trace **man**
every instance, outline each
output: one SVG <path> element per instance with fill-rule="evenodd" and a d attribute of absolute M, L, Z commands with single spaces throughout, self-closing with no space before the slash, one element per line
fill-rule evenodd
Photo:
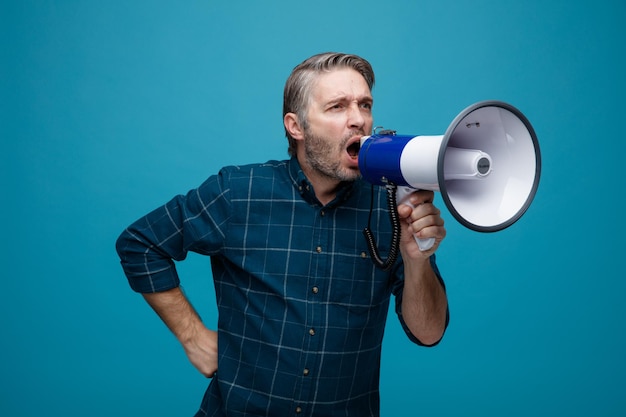
<path fill-rule="evenodd" d="M 396 312 L 410 340 L 428 347 L 440 342 L 448 322 L 447 297 L 433 255 L 446 233 L 438 209 L 432 204 L 433 192 L 417 191 L 410 197 L 415 209 L 403 204 L 397 210 L 402 221 L 400 258 L 388 272 L 374 267 L 361 234 L 371 212 L 372 226 L 380 242 L 387 242 L 391 234 L 383 187 L 372 187 L 360 179 L 358 160 L 359 139 L 371 132 L 374 74 L 368 61 L 354 55 L 327 53 L 313 56 L 295 68 L 286 83 L 283 114 L 291 159 L 237 167 L 226 167 L 196 189 L 175 198 L 130 226 L 119 238 L 116 246 L 131 287 L 143 296 L 180 341 L 191 363 L 204 375 L 212 378 L 197 416 L 289 415 L 350 416 L 379 416 L 379 368 L 382 338 L 391 294 L 396 296 Z M 211 256 L 218 309 L 218 332 L 206 328 L 180 289 L 173 260 L 183 260 L 189 251 Z M 429 251 L 421 252 L 412 235 L 435 238 L 436 244 Z"/>

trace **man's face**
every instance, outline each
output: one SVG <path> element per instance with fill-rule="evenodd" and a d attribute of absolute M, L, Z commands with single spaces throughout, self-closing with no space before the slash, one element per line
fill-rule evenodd
<path fill-rule="evenodd" d="M 308 110 L 308 127 L 304 132 L 304 151 L 306 160 L 311 167 L 320 174 L 325 177 L 341 181 L 348 181 L 355 180 L 360 174 L 358 168 L 358 153 L 361 137 L 370 134 L 373 122 L 372 115 L 372 109 L 373 101 L 370 90 L 363 76 L 353 69 L 343 68 L 319 75 L 312 92 Z"/>

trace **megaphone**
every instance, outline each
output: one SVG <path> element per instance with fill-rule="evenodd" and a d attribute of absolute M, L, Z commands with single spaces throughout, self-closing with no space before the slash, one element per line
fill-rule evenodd
<path fill-rule="evenodd" d="M 359 168 L 363 178 L 374 185 L 397 186 L 396 204 L 406 204 L 410 193 L 418 188 L 440 192 L 447 208 L 456 220 L 469 229 L 480 232 L 495 232 L 507 228 L 520 219 L 529 207 L 537 191 L 541 168 L 540 150 L 535 132 L 527 118 L 517 109 L 511 105 L 500 101 L 482 101 L 469 106 L 456 116 L 443 135 L 431 136 L 409 136 L 397 135 L 392 131 L 382 131 L 362 138 L 358 159 Z M 422 250 L 428 250 L 434 243 L 434 239 L 416 239 Z"/>

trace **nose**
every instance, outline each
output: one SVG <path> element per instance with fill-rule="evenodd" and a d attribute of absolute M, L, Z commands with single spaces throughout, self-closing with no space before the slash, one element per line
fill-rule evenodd
<path fill-rule="evenodd" d="M 349 106 L 348 119 L 348 124 L 351 129 L 353 128 L 362 129 L 365 124 L 366 117 L 363 113 L 359 103 L 354 102 Z"/>

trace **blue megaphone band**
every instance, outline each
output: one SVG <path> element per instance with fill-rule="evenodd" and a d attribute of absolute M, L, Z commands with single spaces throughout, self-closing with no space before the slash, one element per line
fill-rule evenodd
<path fill-rule="evenodd" d="M 406 186 L 408 184 L 401 174 L 400 163 L 401 156 L 405 146 L 415 136 L 407 136 L 391 134 L 375 134 L 366 139 L 363 143 L 359 152 L 358 163 L 361 174 L 366 181 L 376 185 L 384 185 L 391 183 L 400 186 Z"/>

